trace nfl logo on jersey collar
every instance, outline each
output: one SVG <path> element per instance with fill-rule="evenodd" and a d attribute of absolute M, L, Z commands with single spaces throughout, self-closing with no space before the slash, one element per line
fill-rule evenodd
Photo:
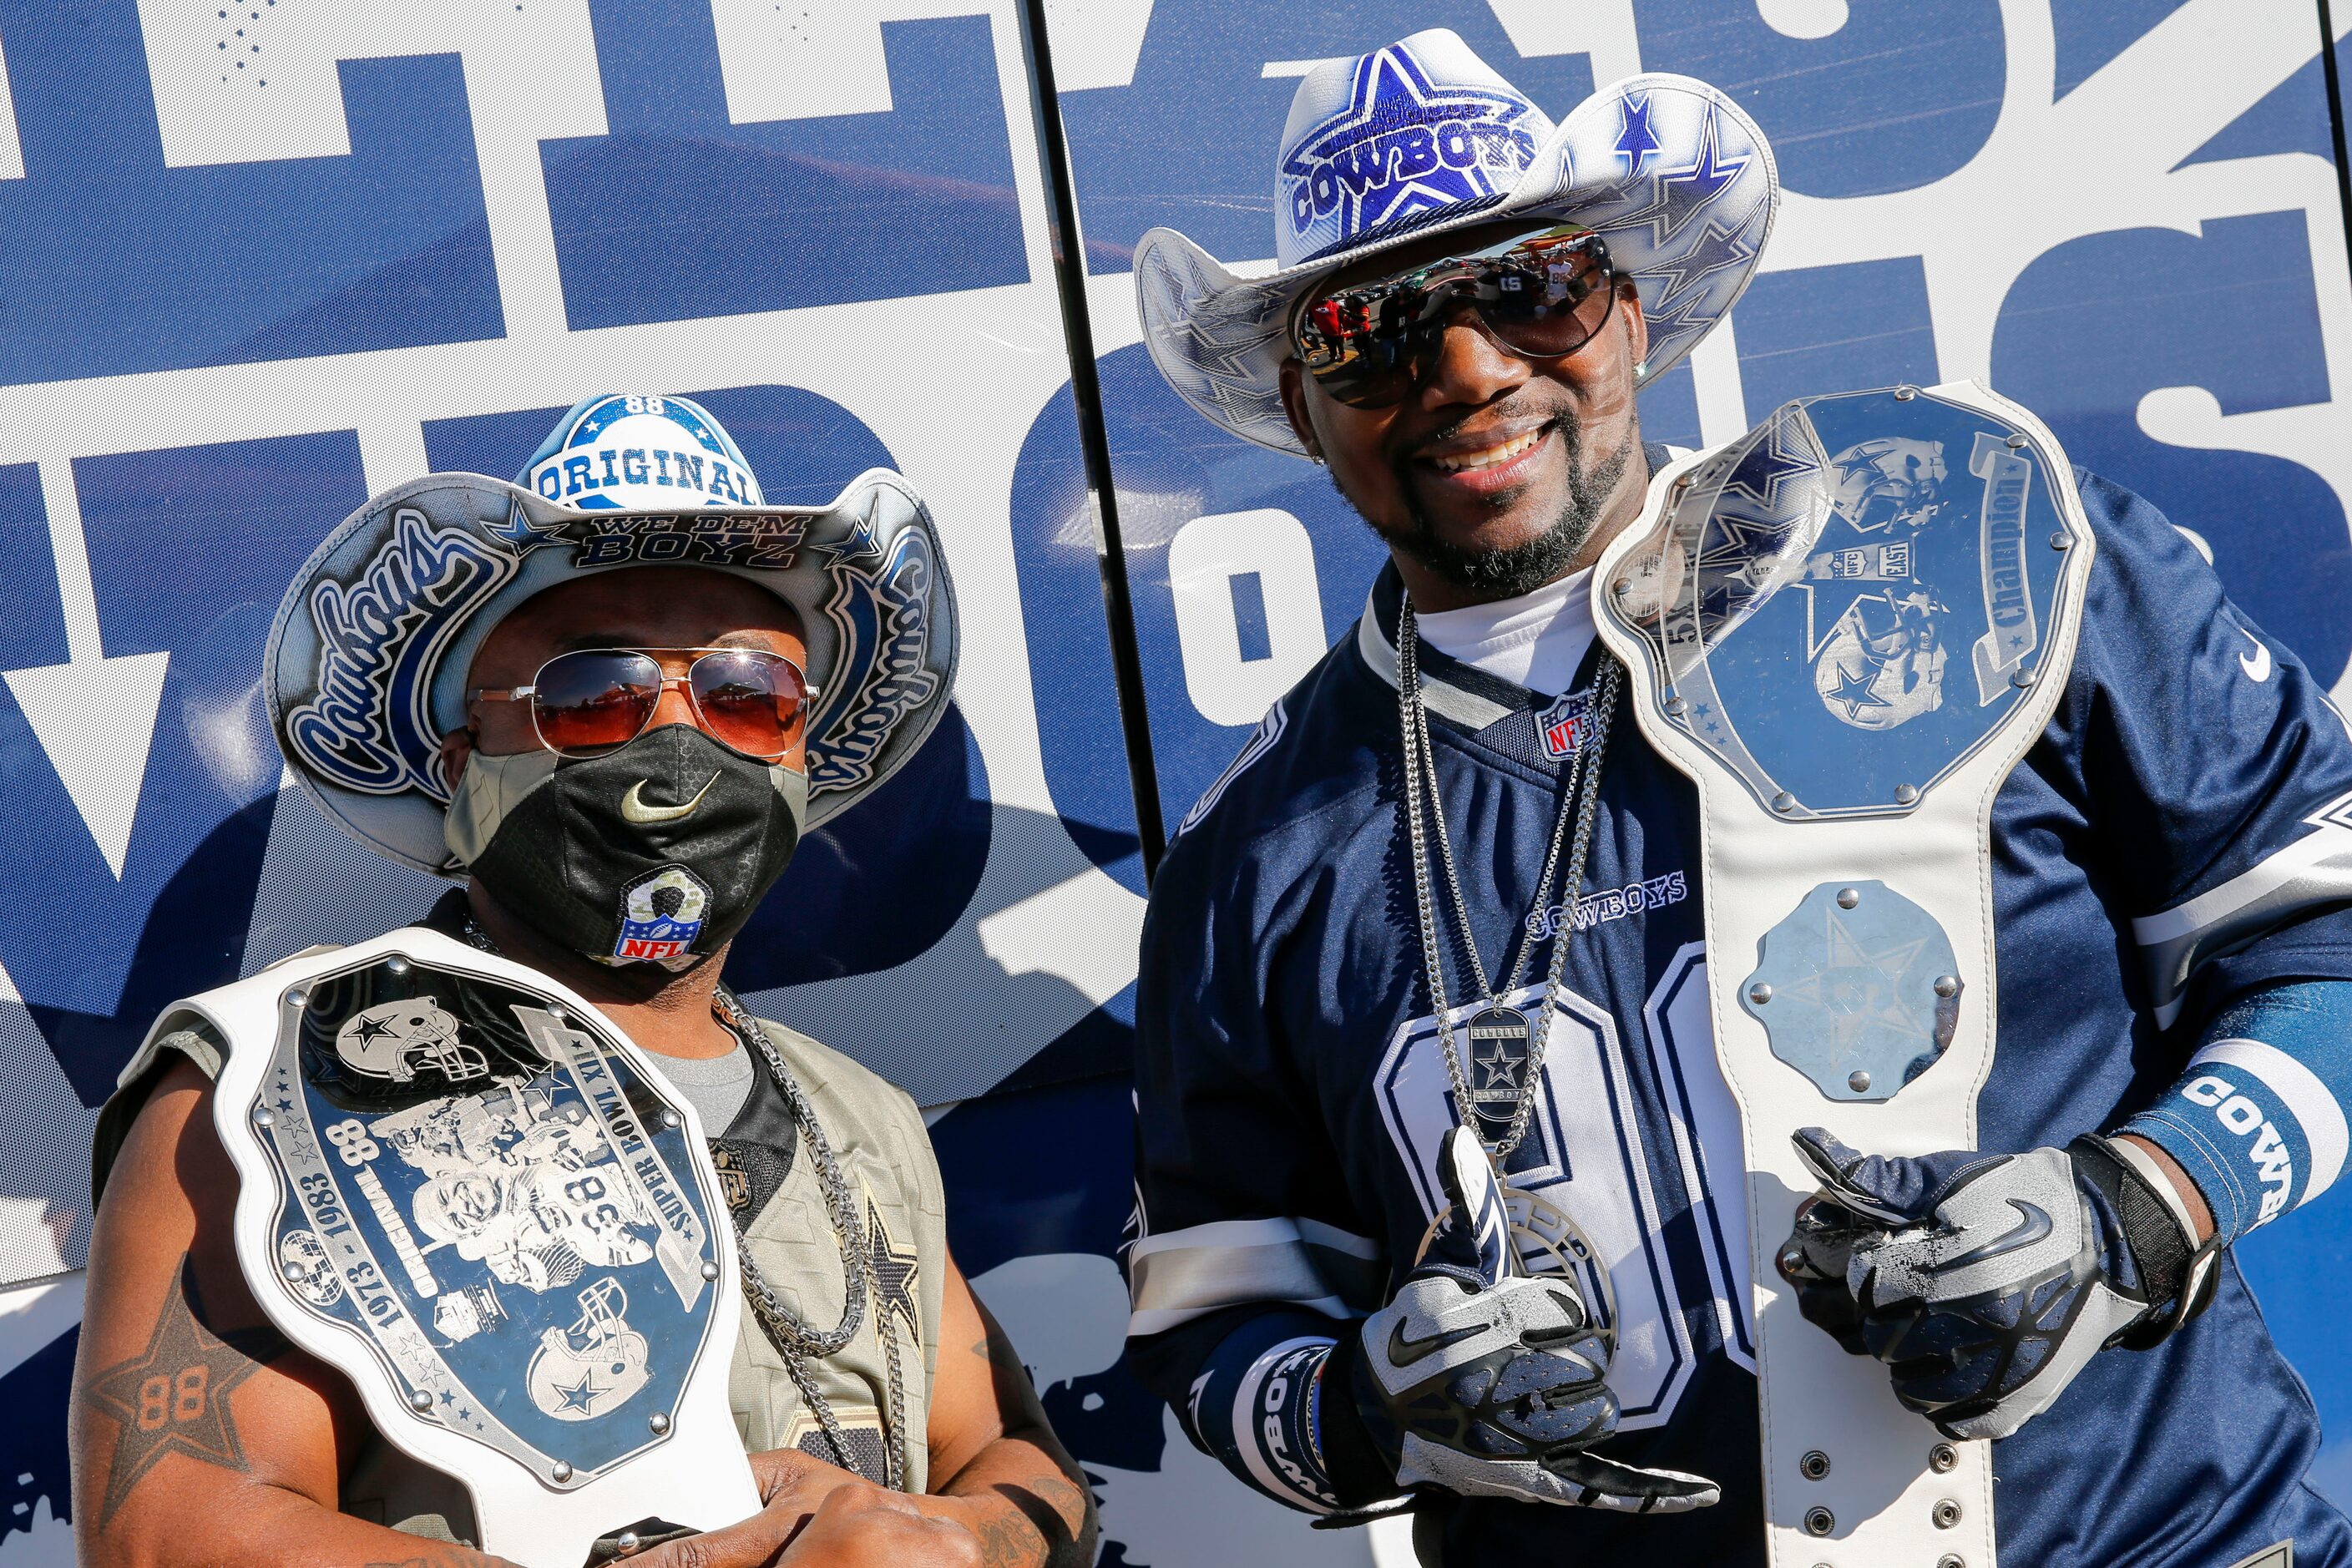
<path fill-rule="evenodd" d="M 1198 411 L 1235 435 L 1277 450 L 1303 455 L 1282 411 L 1278 380 L 1292 308 L 1311 285 L 1352 260 L 1413 239 L 1499 219 L 1586 224 L 1604 236 L 1620 273 L 1636 284 L 1650 327 L 1645 380 L 1670 369 L 1733 306 L 1751 275 L 1777 213 L 1777 176 L 1769 145 L 1749 116 L 1713 87 L 1684 76 L 1649 72 L 1595 93 L 1558 125 L 1448 30 L 1435 27 L 1360 57 L 1324 61 L 1300 82 L 1275 162 L 1275 272 L 1244 280 L 1175 230 L 1153 229 L 1138 245 L 1135 273 L 1146 344 L 1169 384 Z"/>
<path fill-rule="evenodd" d="M 1561 760 L 1574 754 L 1580 747 L 1592 700 L 1592 691 L 1587 689 L 1562 694 L 1538 715 L 1538 731 L 1547 756 Z"/>

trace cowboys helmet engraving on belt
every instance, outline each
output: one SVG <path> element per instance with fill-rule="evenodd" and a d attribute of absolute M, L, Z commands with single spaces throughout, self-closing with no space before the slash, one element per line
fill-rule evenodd
<path fill-rule="evenodd" d="M 649 1380 L 647 1341 L 626 1323 L 627 1295 L 616 1279 L 607 1274 L 577 1294 L 581 1314 L 572 1324 L 544 1329 L 526 1373 L 526 1391 L 539 1410 L 559 1421 L 576 1422 L 601 1416 L 635 1397 Z"/>
<path fill-rule="evenodd" d="M 421 1068 L 433 1069 L 453 1083 L 485 1077 L 490 1067 L 483 1050 L 460 1039 L 458 1019 L 437 1005 L 431 995 L 375 1005 L 353 1014 L 336 1032 L 335 1055 L 354 1072 L 399 1084 L 415 1081 Z"/>

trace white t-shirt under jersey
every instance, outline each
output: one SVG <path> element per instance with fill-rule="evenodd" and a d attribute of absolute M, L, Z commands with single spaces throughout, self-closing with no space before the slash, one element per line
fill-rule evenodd
<path fill-rule="evenodd" d="M 1589 595 L 1591 571 L 1587 568 L 1522 596 L 1417 616 L 1418 636 L 1454 658 L 1545 696 L 1557 696 L 1569 689 L 1596 633 Z"/>

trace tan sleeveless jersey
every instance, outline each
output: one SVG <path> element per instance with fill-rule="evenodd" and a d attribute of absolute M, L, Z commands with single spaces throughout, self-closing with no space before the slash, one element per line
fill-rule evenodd
<path fill-rule="evenodd" d="M 835 1152 L 865 1226 L 872 1289 L 859 1332 L 841 1352 L 809 1368 L 845 1431 L 856 1469 L 879 1483 L 884 1477 L 883 1414 L 889 1406 L 884 1331 L 896 1339 L 904 1389 L 906 1487 L 922 1492 L 928 1479 L 926 1438 L 947 1253 L 941 1180 L 920 1114 L 909 1097 L 847 1058 L 778 1024 L 761 1023 L 800 1084 Z M 843 1264 L 811 1151 L 799 1140 L 764 1062 L 755 1062 L 757 1079 L 744 1108 L 713 1148 L 722 1194 L 746 1227 L 752 1258 L 786 1305 L 821 1331 L 838 1322 L 845 1300 Z M 376 1437 L 367 1444 L 345 1483 L 340 1510 L 428 1538 L 474 1544 L 470 1501 L 461 1486 Z M 794 1447 L 833 1463 L 835 1454 L 786 1372 L 782 1357 L 746 1301 L 730 1367 L 729 1400 L 747 1452 Z M 227 1048 L 216 1033 L 191 1016 L 184 1027 L 162 1031 L 125 1068 L 97 1124 L 93 1165 L 94 1190 L 100 1193 L 118 1152 L 171 1052 L 185 1057 L 209 1077 L 217 1077 Z"/>

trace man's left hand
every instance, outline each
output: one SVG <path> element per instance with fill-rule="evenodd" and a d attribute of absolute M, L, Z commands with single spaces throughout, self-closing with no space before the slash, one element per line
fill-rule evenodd
<path fill-rule="evenodd" d="M 873 1485 L 831 1489 L 778 1562 L 780 1568 L 983 1568 L 982 1540 L 958 1521 L 919 1506 L 917 1499 Z"/>
<path fill-rule="evenodd" d="M 1889 1365 L 1897 1398 L 1957 1439 L 2005 1437 L 2057 1399 L 2091 1357 L 2168 1303 L 2150 1297 L 2150 1270 L 2126 1237 L 2117 1189 L 2136 1179 L 2097 1139 L 2017 1154 L 1948 1152 L 1908 1159 L 1863 1155 L 1816 1127 L 1795 1134 L 1796 1149 L 1821 1182 L 1822 1194 L 1802 1207 L 1779 1260 L 1804 1316 L 1856 1354 L 1870 1354 Z"/>

